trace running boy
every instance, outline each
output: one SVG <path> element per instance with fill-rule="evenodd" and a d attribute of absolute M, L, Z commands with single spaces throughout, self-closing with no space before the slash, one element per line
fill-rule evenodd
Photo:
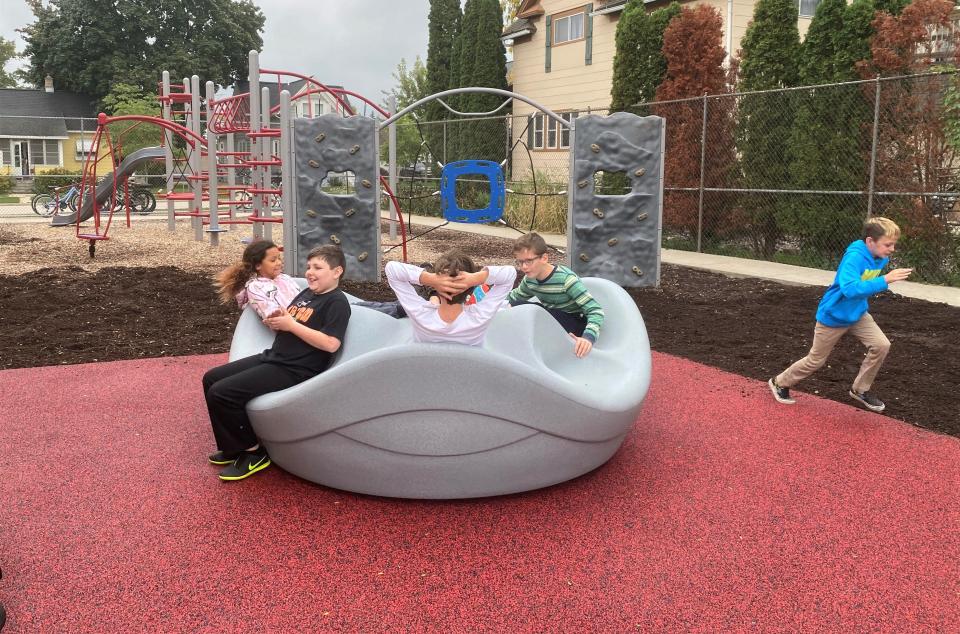
<path fill-rule="evenodd" d="M 912 269 L 895 269 L 882 276 L 880 274 L 894 251 L 901 232 L 899 227 L 890 219 L 875 216 L 864 223 L 862 238 L 849 245 L 838 267 L 834 281 L 827 289 L 817 309 L 813 343 L 807 356 L 793 364 L 782 373 L 767 382 L 775 400 L 785 404 L 794 404 L 795 400 L 790 396 L 789 389 L 821 367 L 843 334 L 849 331 L 867 347 L 867 353 L 849 392 L 850 396 L 872 411 L 879 412 L 884 410 L 885 404 L 869 391 L 876 376 L 889 351 L 890 343 L 868 312 L 868 296 L 887 290 L 889 284 L 904 280 L 911 274 Z"/>
<path fill-rule="evenodd" d="M 578 276 L 566 266 L 549 264 L 546 243 L 539 234 L 532 232 L 522 236 L 515 241 L 513 251 L 517 266 L 524 275 L 518 287 L 511 292 L 508 299 L 512 306 L 528 303 L 530 299 L 537 298 L 542 306 L 558 321 L 574 340 L 574 350 L 577 357 L 581 358 L 589 354 L 597 340 L 604 317 L 603 309 L 587 290 Z"/>
<path fill-rule="evenodd" d="M 227 481 L 243 479 L 269 466 L 270 459 L 254 432 L 246 411 L 246 404 L 255 397 L 288 388 L 325 371 L 342 343 L 351 312 L 348 300 L 338 286 L 345 267 L 344 254 L 338 246 L 324 245 L 309 252 L 305 277 L 309 286 L 293 299 L 285 310 L 277 309 L 262 321 L 277 333 L 272 347 L 259 354 L 234 361 L 210 370 L 203 376 L 203 389 L 218 451 L 209 456 L 209 462 L 216 465 L 229 465 L 218 476 Z"/>

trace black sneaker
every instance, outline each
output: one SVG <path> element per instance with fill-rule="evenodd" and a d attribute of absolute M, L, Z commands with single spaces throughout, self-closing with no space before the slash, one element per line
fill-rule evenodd
<path fill-rule="evenodd" d="M 885 404 L 880 399 L 868 392 L 861 393 L 851 389 L 849 392 L 850 396 L 861 403 L 870 410 L 876 412 L 882 412 L 885 408 Z"/>
<path fill-rule="evenodd" d="M 782 404 L 795 404 L 796 401 L 790 396 L 789 388 L 780 387 L 776 383 L 774 378 L 768 379 L 768 385 L 775 399 Z"/>
<path fill-rule="evenodd" d="M 218 451 L 208 456 L 209 463 L 215 465 L 228 465 L 233 463 L 239 456 L 241 452 L 225 452 L 218 450 Z"/>
<path fill-rule="evenodd" d="M 242 452 L 235 462 L 222 471 L 219 475 L 220 480 L 229 481 L 242 480 L 269 466 L 271 462 L 269 457 L 264 449 L 260 448 L 252 452 Z"/>

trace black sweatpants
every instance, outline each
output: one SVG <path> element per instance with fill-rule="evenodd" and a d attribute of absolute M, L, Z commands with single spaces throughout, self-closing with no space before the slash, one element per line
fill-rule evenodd
<path fill-rule="evenodd" d="M 549 308 L 543 304 L 538 302 L 529 302 L 523 301 L 516 304 L 516 306 L 528 304 L 538 306 L 546 310 L 559 322 L 566 332 L 571 333 L 579 337 L 582 336 L 587 324 L 586 317 L 582 314 L 574 314 L 553 308 Z"/>
<path fill-rule="evenodd" d="M 259 354 L 231 362 L 211 369 L 203 377 L 203 389 L 217 448 L 226 453 L 235 453 L 256 445 L 259 441 L 253 430 L 245 408 L 249 401 L 260 395 L 285 389 L 301 382 L 305 379 L 279 365 L 263 362 Z"/>

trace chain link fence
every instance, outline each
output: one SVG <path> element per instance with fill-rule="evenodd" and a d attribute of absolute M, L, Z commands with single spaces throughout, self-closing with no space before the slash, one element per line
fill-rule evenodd
<path fill-rule="evenodd" d="M 636 105 L 631 111 L 642 115 L 653 114 L 666 118 L 663 247 L 830 269 L 836 267 L 847 245 L 858 237 L 863 220 L 872 215 L 886 215 L 897 221 L 904 231 L 894 258 L 897 265 L 916 268 L 914 279 L 960 286 L 960 216 L 958 212 L 960 120 L 960 90 L 955 73 L 940 73 L 779 90 L 718 95 Z M 509 116 L 453 119 L 431 122 L 403 121 L 398 124 L 401 205 L 416 214 L 439 215 L 439 165 L 465 157 L 503 162 L 509 191 L 504 217 L 513 227 L 563 233 L 566 228 L 569 134 L 545 116 Z M 598 191 L 611 195 L 623 194 L 625 180 L 614 174 L 597 174 Z M 571 118 L 588 114 L 609 114 L 605 108 L 591 108 L 560 115 Z M 477 192 L 465 189 L 459 204 L 477 203 Z"/>
<path fill-rule="evenodd" d="M 917 269 L 913 279 L 960 286 L 960 162 L 960 83 L 956 74 L 948 72 L 780 90 L 716 95 L 636 105 L 632 111 L 666 118 L 663 247 L 774 261 L 826 269 L 835 267 L 848 243 L 857 237 L 864 218 L 883 214 L 896 220 L 904 230 L 894 262 Z M 398 197 L 404 212 L 440 216 L 440 173 L 442 165 L 461 159 L 484 159 L 503 164 L 508 190 L 504 220 L 519 231 L 566 232 L 570 134 L 565 127 L 538 113 L 520 115 L 498 114 L 480 117 L 456 117 L 429 122 L 407 117 L 397 123 Z M 85 120 L 61 142 L 0 137 L 1 173 L 23 176 L 23 153 L 41 155 L 65 170 L 82 165 L 84 144 L 96 129 L 95 120 Z M 463 208 L 483 208 L 490 199 L 485 183 L 467 180 L 458 183 L 457 202 Z M 611 195 L 623 194 L 625 181 L 616 174 L 596 174 L 598 192 Z M 569 121 L 586 114 L 609 114 L 605 107 L 558 112 Z M 31 161 L 27 170 L 39 174 L 51 166 Z M 386 134 L 382 134 L 382 168 L 386 171 Z M 0 116 L 0 132 L 17 118 Z M 144 176 L 162 185 L 162 173 Z M 0 216 L 14 207 L 0 204 Z M 16 213 L 31 214 L 28 205 Z"/>

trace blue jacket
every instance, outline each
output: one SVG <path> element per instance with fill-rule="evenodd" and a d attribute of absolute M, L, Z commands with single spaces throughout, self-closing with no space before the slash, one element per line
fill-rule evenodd
<path fill-rule="evenodd" d="M 828 288 L 818 306 L 816 317 L 817 321 L 829 327 L 847 327 L 857 322 L 868 309 L 867 298 L 871 295 L 887 290 L 888 286 L 881 273 L 889 258 L 876 258 L 869 251 L 863 240 L 857 240 L 848 246 L 838 268 L 833 282 Z"/>

